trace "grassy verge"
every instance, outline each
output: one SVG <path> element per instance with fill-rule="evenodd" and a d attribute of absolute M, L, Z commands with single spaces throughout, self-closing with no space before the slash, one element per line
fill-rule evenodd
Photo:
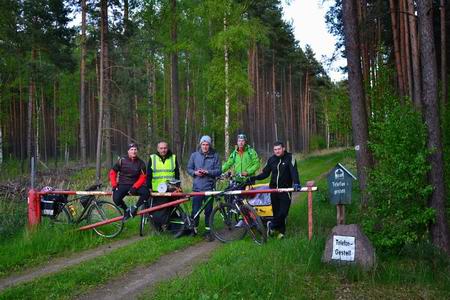
<path fill-rule="evenodd" d="M 429 253 L 427 245 L 406 251 L 400 255 L 390 255 L 380 254 L 377 266 L 371 272 L 365 272 L 356 267 L 327 265 L 321 263 L 321 258 L 326 238 L 331 228 L 336 223 L 335 209 L 328 201 L 324 174 L 338 162 L 344 162 L 345 166 L 352 165 L 351 151 L 318 157 L 309 158 L 298 165 L 303 180 L 321 177 L 317 183 L 320 189 L 314 198 L 314 237 L 312 241 L 307 240 L 307 209 L 304 197 L 292 206 L 289 216 L 287 238 L 283 240 L 270 239 L 266 245 L 259 247 L 248 239 L 228 244 L 217 250 L 208 262 L 198 266 L 190 276 L 173 280 L 160 284 L 156 290 L 142 295 L 142 299 L 152 297 L 159 299 L 281 299 L 340 298 L 344 299 L 365 298 L 398 298 L 402 299 L 419 298 L 450 298 L 450 265 L 448 259 Z M 355 202 L 347 208 L 347 223 L 358 222 L 357 206 Z M 354 196 L 359 195 L 355 186 Z"/>
<path fill-rule="evenodd" d="M 40 278 L 31 282 L 7 289 L 2 293 L 0 293 L 0 299 L 69 299 L 81 294 L 90 289 L 124 274 L 128 271 L 143 264 L 149 264 L 157 260 L 160 256 L 193 244 L 199 241 L 199 238 L 193 238 L 185 237 L 178 239 L 174 239 L 169 236 L 162 235 L 143 239 L 131 245 L 114 251 L 108 254 L 66 269 L 56 274 Z"/>
<path fill-rule="evenodd" d="M 0 277 L 4 277 L 14 272 L 20 271 L 46 263 L 52 258 L 65 256 L 95 247 L 121 239 L 125 239 L 138 234 L 139 222 L 139 218 L 127 222 L 123 232 L 117 237 L 113 239 L 106 239 L 98 236 L 93 231 L 79 232 L 76 229 L 79 225 L 67 226 L 59 224 L 52 224 L 47 218 L 43 217 L 42 222 L 35 230 L 29 231 L 26 227 L 27 209 L 26 204 L 21 201 L 0 201 L 0 215 L 3 215 L 0 226 L 8 232 L 0 238 Z M 70 186 L 74 189 L 83 189 L 91 184 L 94 177 L 95 170 L 91 169 L 85 169 L 72 175 Z M 77 212 L 81 213 L 82 207 L 78 203 L 77 208 Z M 126 201 L 133 202 L 137 201 L 132 197 Z"/>

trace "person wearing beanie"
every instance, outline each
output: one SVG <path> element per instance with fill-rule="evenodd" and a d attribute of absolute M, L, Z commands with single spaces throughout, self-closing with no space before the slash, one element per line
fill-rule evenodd
<path fill-rule="evenodd" d="M 146 167 L 144 162 L 137 156 L 138 150 L 138 145 L 134 143 L 130 143 L 127 148 L 128 155 L 121 157 L 112 168 L 109 173 L 109 177 L 113 193 L 113 202 L 124 210 L 124 215 L 123 222 L 135 216 L 138 208 L 150 197 L 150 193 L 148 189 L 145 185 L 146 181 Z M 123 199 L 128 195 L 139 196 L 137 204 L 128 208 Z"/>
<path fill-rule="evenodd" d="M 226 162 L 222 166 L 222 172 L 226 172 L 230 169 L 233 169 L 235 174 L 240 175 L 244 177 L 251 176 L 255 175 L 256 171 L 258 171 L 260 167 L 260 160 L 257 153 L 251 146 L 247 144 L 247 137 L 243 134 L 239 134 L 237 137 L 237 144 Z"/>
<path fill-rule="evenodd" d="M 199 149 L 191 154 L 187 167 L 188 174 L 193 177 L 193 191 L 196 192 L 213 190 L 215 186 L 216 177 L 220 176 L 221 172 L 221 166 L 219 156 L 211 146 L 212 139 L 206 135 L 201 137 Z M 205 238 L 209 241 L 213 240 L 212 236 L 210 232 L 209 220 L 212 210 L 212 203 L 210 202 L 205 209 Z M 206 198 L 205 196 L 193 196 L 192 216 L 194 216 L 200 209 Z M 197 228 L 199 224 L 199 218 L 194 219 L 195 225 L 195 233 L 197 232 Z"/>

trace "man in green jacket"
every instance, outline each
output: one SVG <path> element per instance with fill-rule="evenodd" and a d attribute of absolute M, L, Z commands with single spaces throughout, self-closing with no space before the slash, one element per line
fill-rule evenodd
<path fill-rule="evenodd" d="M 257 153 L 253 148 L 246 144 L 248 138 L 243 134 L 239 134 L 237 137 L 237 144 L 234 151 L 230 155 L 227 161 L 223 164 L 222 168 L 222 172 L 225 172 L 232 168 L 233 168 L 235 173 L 245 177 L 252 176 L 259 170 L 260 166 L 260 161 Z"/>

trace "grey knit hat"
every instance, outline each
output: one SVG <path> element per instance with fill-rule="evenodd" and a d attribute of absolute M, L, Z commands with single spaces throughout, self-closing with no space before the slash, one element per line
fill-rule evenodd
<path fill-rule="evenodd" d="M 212 140 L 210 136 L 206 135 L 205 135 L 203 136 L 202 136 L 199 143 L 201 144 L 205 142 L 211 145 Z"/>

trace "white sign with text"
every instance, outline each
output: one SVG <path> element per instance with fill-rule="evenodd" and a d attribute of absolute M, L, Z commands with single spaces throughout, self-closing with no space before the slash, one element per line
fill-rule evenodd
<path fill-rule="evenodd" d="M 350 261 L 354 261 L 355 257 L 355 237 L 349 236 L 344 236 L 334 235 L 333 238 L 333 246 L 332 259 L 335 260 Z"/>

